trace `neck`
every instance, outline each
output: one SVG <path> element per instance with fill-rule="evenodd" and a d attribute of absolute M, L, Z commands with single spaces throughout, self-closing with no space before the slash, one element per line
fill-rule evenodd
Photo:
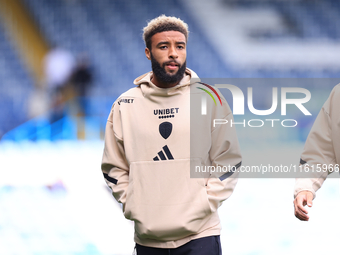
<path fill-rule="evenodd" d="M 157 87 L 162 88 L 170 88 L 175 86 L 180 82 L 168 83 L 163 82 L 160 80 L 153 74 L 153 77 L 151 78 L 151 82 L 157 86 Z"/>

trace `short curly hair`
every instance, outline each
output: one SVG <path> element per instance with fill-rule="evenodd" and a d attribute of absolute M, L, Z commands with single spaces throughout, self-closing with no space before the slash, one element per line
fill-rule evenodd
<path fill-rule="evenodd" d="M 143 28 L 143 37 L 146 47 L 151 50 L 151 39 L 153 35 L 160 32 L 169 31 L 178 31 L 184 34 L 184 35 L 187 41 L 188 39 L 188 35 L 189 33 L 187 24 L 179 18 L 169 16 L 165 16 L 164 14 L 156 18 L 155 18 L 148 22 L 147 26 Z"/>

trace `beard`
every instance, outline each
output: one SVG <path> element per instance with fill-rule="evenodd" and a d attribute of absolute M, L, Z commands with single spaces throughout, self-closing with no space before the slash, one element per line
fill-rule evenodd
<path fill-rule="evenodd" d="M 160 64 L 153 56 L 150 52 L 152 66 L 152 70 L 154 75 L 161 81 L 167 84 L 172 84 L 177 83 L 182 79 L 186 69 L 186 61 L 181 65 L 175 60 L 171 60 L 166 62 L 162 64 L 162 67 Z M 178 64 L 179 66 L 179 68 L 177 72 L 173 74 L 170 74 L 165 71 L 165 67 L 168 63 L 172 63 L 170 62 L 174 62 Z"/>

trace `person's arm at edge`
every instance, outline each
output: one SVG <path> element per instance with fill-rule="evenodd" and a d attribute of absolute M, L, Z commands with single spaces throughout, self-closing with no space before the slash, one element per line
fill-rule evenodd
<path fill-rule="evenodd" d="M 303 153 L 301 154 L 300 167 L 302 170 L 306 169 L 306 178 L 296 178 L 294 193 L 294 213 L 297 218 L 303 221 L 309 221 L 308 210 L 304 208 L 305 204 L 312 208 L 312 201 L 316 196 L 316 191 L 320 188 L 327 177 L 332 172 L 332 168 L 326 171 L 318 172 L 311 172 L 311 166 L 313 166 L 315 171 L 317 164 L 325 164 L 331 166 L 335 164 L 335 157 L 331 134 L 331 120 L 330 111 L 335 92 L 338 86 L 336 86 L 332 91 L 328 99 L 323 106 L 314 123 L 306 142 Z"/>

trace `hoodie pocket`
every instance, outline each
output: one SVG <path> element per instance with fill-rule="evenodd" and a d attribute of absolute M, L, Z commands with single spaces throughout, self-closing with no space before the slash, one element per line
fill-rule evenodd
<path fill-rule="evenodd" d="M 134 162 L 130 165 L 130 182 L 127 194 L 126 204 L 124 213 L 125 217 L 134 221 L 136 232 L 140 238 L 148 238 L 166 241 L 175 240 L 200 232 L 201 228 L 209 218 L 211 212 L 208 200 L 204 179 L 200 178 L 190 178 L 190 162 L 196 165 L 201 163 L 199 159 L 183 159 L 179 160 Z"/>

